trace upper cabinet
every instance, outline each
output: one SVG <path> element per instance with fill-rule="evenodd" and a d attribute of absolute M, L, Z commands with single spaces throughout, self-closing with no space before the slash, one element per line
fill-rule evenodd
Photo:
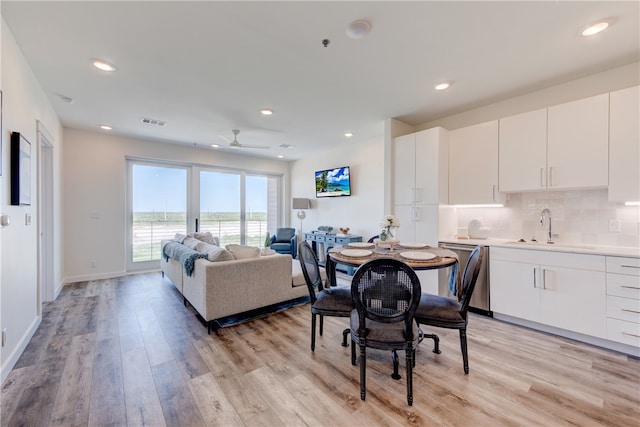
<path fill-rule="evenodd" d="M 604 188 L 608 186 L 608 169 L 609 93 L 600 95 L 550 107 L 548 109 L 547 187 L 551 189 Z"/>
<path fill-rule="evenodd" d="M 610 93 L 609 160 L 609 187 L 608 194 L 609 200 L 614 202 L 633 201 L 640 201 L 640 106 L 640 85 Z"/>
<path fill-rule="evenodd" d="M 515 192 L 546 189 L 547 149 L 547 108 L 542 109 L 500 119 L 499 124 L 499 190 L 503 192 Z"/>
<path fill-rule="evenodd" d="M 500 119 L 499 168 L 500 181 L 499 186 L 501 192 L 532 191 L 546 189 L 560 190 L 586 188 L 604 188 L 608 186 L 609 120 L 609 93 Z"/>
<path fill-rule="evenodd" d="M 502 199 L 498 191 L 498 120 L 449 131 L 449 204 L 489 204 L 502 203 Z"/>
<path fill-rule="evenodd" d="M 448 158 L 446 129 L 437 127 L 415 133 L 398 137 L 394 141 L 394 156 L 393 169 L 394 173 L 393 192 L 394 204 L 398 205 L 447 203 L 447 172 Z"/>

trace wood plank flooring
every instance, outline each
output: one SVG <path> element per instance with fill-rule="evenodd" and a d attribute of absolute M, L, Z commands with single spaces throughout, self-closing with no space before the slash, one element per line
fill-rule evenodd
<path fill-rule="evenodd" d="M 359 368 L 350 365 L 350 349 L 341 347 L 341 334 L 347 319 L 325 318 L 325 334 L 317 339 L 315 354 L 310 351 L 310 314 L 308 304 L 220 331 L 220 336 L 209 335 L 170 282 L 157 273 L 128 276 L 118 279 L 83 282 L 66 286 L 56 301 L 45 305 L 42 323 L 1 389 L 1 426 L 378 426 L 418 425 L 487 426 L 517 425 L 528 426 L 638 426 L 640 422 L 640 362 L 625 355 L 530 330 L 473 314 L 469 328 L 470 375 L 464 375 L 457 331 L 440 330 L 442 355 L 433 354 L 430 340 L 420 344 L 414 376 L 414 407 L 406 406 L 406 380 L 392 381 L 390 354 L 373 350 L 368 352 L 366 402 L 359 399 Z"/>

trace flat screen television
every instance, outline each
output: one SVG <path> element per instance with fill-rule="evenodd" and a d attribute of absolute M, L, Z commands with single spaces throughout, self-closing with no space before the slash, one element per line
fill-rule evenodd
<path fill-rule="evenodd" d="M 315 172 L 316 197 L 319 198 L 330 197 L 351 196 L 350 171 L 349 166 L 334 168 Z"/>

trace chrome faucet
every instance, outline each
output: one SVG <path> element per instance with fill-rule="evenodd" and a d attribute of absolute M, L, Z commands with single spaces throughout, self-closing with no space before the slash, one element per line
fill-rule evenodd
<path fill-rule="evenodd" d="M 554 243 L 553 239 L 552 230 L 552 220 L 551 211 L 547 208 L 546 208 L 542 210 L 540 218 L 540 223 L 543 227 L 545 219 L 545 215 L 548 219 L 548 225 L 547 244 L 552 244 Z"/>

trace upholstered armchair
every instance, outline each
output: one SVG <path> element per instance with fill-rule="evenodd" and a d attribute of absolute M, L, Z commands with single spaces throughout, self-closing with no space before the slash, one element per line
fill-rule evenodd
<path fill-rule="evenodd" d="M 275 233 L 271 238 L 271 243 L 270 248 L 275 251 L 279 253 L 286 254 L 290 254 L 294 259 L 297 258 L 296 232 L 294 228 L 278 228 Z"/>

